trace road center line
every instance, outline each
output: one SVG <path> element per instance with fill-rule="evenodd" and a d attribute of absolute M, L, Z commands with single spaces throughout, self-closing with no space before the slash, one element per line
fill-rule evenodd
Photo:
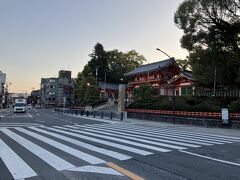
<path fill-rule="evenodd" d="M 210 157 L 201 155 L 199 154 L 194 153 L 182 150 L 180 150 L 180 152 L 188 154 L 199 157 L 211 160 L 224 163 L 227 164 L 238 166 L 240 166 L 240 164 L 238 163 L 236 163 L 228 161 L 223 160 Z"/>
<path fill-rule="evenodd" d="M 125 176 L 129 177 L 134 180 L 143 180 L 145 179 L 141 177 L 123 168 L 111 162 L 109 162 L 105 164 L 107 165 L 113 169 L 114 169 L 122 174 L 127 175 Z"/>
<path fill-rule="evenodd" d="M 83 167 L 71 168 L 73 169 L 68 169 L 68 171 L 84 172 L 96 173 L 105 174 L 113 175 L 124 176 L 124 175 L 113 169 L 108 167 L 104 167 L 92 166 L 81 166 Z"/>

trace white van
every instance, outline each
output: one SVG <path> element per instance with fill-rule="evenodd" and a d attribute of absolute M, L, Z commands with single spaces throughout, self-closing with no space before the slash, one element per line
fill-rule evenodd
<path fill-rule="evenodd" d="M 15 99 L 14 113 L 21 112 L 26 112 L 26 106 L 27 102 L 26 104 L 26 99 Z"/>

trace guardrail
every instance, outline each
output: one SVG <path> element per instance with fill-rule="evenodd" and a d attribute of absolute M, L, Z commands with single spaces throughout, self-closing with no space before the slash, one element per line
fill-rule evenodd
<path fill-rule="evenodd" d="M 199 96 L 211 96 L 220 97 L 224 97 L 239 98 L 240 96 L 240 91 L 238 90 L 227 91 L 223 91 L 217 90 L 215 93 L 215 95 L 213 91 L 205 92 L 197 92 L 196 95 Z"/>
<path fill-rule="evenodd" d="M 221 119 L 221 113 L 219 112 L 200 112 L 182 111 L 175 111 L 175 115 L 177 116 L 194 117 L 212 118 L 217 119 Z M 128 112 L 143 113 L 157 114 L 162 115 L 172 115 L 173 113 L 173 111 L 171 110 L 157 110 L 139 109 L 129 109 L 127 110 Z M 229 113 L 231 119 L 239 119 L 240 121 L 240 113 Z"/>
<path fill-rule="evenodd" d="M 173 121 L 173 111 L 163 110 L 157 110 L 137 109 L 128 109 L 128 118 L 136 119 L 140 119 L 165 122 L 171 123 L 184 124 L 196 125 L 200 126 L 213 127 L 221 127 L 236 128 L 240 129 L 240 113 L 229 113 L 229 118 L 230 118 L 227 124 L 222 120 L 221 113 L 217 112 L 195 112 L 179 111 L 175 111 L 175 121 Z"/>
<path fill-rule="evenodd" d="M 92 110 L 93 111 L 87 111 L 80 109 L 75 109 L 59 108 L 54 108 L 55 112 L 59 112 L 65 114 L 79 115 L 80 116 L 93 117 L 109 119 L 122 120 L 124 119 L 124 114 L 122 111 L 121 113 L 115 112 L 96 111 Z"/>

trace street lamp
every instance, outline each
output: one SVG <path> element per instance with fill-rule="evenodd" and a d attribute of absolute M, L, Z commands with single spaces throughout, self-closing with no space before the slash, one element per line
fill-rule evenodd
<path fill-rule="evenodd" d="M 175 124 L 175 103 L 176 105 L 175 98 L 175 65 L 174 67 L 175 62 L 174 58 L 169 56 L 169 55 L 160 49 L 158 48 L 155 49 L 161 52 L 167 56 L 172 62 L 173 66 L 173 93 L 172 97 L 173 103 L 173 124 Z"/>

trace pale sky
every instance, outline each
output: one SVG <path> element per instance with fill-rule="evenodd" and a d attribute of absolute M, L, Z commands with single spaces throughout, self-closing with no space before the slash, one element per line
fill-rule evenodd
<path fill-rule="evenodd" d="M 73 77 L 76 77 L 77 73 L 82 70 L 84 65 L 89 61 L 88 55 L 92 52 L 94 45 L 98 42 L 102 44 L 106 50 L 118 49 L 125 52 L 134 49 L 141 54 L 145 56 L 149 63 L 161 60 L 168 58 L 155 49 L 158 47 L 177 59 L 183 59 L 188 55 L 187 51 L 182 49 L 179 42 L 183 32 L 174 25 L 174 13 L 183 0 L 0 0 L 0 70 L 7 74 L 7 81 L 13 83 L 10 87 L 10 92 L 30 92 L 32 88 L 39 89 L 40 85 L 40 79 L 43 77 L 56 77 L 60 69 L 72 70 Z"/>

